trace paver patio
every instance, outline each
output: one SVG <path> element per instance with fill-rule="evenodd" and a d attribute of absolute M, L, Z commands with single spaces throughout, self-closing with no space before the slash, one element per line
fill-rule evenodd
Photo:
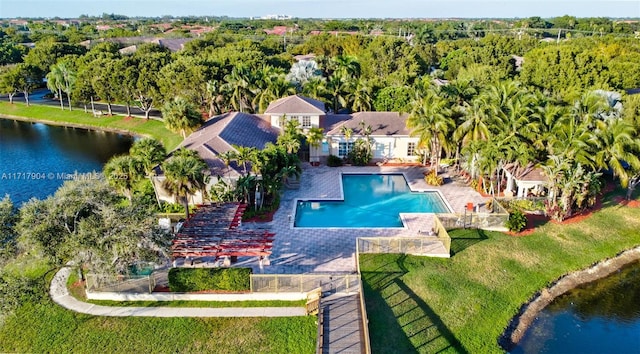
<path fill-rule="evenodd" d="M 279 209 L 268 227 L 276 234 L 270 266 L 259 268 L 257 258 L 241 259 L 238 265 L 252 267 L 255 273 L 288 274 L 297 273 L 355 273 L 355 250 L 356 238 L 363 237 L 421 236 L 427 238 L 425 234 L 419 232 L 431 230 L 433 223 L 433 214 L 405 214 L 405 228 L 349 229 L 294 228 L 293 223 L 295 216 L 295 204 L 297 199 L 342 199 L 340 178 L 342 173 L 403 173 L 412 190 L 439 190 L 453 212 L 463 212 L 468 202 L 483 206 L 488 199 L 468 187 L 450 180 L 441 187 L 427 186 L 423 173 L 427 168 L 417 166 L 397 167 L 374 166 L 370 167 L 330 167 L 324 166 L 314 167 L 304 164 L 300 189 L 284 191 Z M 244 225 L 248 228 L 252 228 L 256 225 Z"/>

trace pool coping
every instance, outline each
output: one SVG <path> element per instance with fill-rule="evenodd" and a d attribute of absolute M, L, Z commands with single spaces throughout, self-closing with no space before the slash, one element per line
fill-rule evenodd
<path fill-rule="evenodd" d="M 409 182 L 405 171 L 392 172 L 388 173 L 360 172 L 346 172 L 340 171 L 338 180 L 339 184 L 339 198 L 293 198 L 292 209 L 288 216 L 289 230 L 335 230 L 341 229 L 356 230 L 409 230 L 408 223 L 406 217 L 410 215 L 423 215 L 427 216 L 440 214 L 453 213 L 453 209 L 449 202 L 440 190 L 436 189 L 414 189 Z M 401 227 L 317 227 L 299 227 L 295 226 L 295 222 L 297 211 L 297 206 L 300 201 L 329 201 L 344 202 L 344 194 L 343 175 L 402 175 L 411 193 L 420 193 L 433 192 L 437 193 L 448 210 L 444 212 L 430 213 L 415 213 L 407 212 L 398 214 L 402 223 Z"/>

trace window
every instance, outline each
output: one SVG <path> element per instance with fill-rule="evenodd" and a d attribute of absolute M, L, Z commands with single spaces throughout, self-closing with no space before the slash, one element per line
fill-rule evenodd
<path fill-rule="evenodd" d="M 307 128 L 311 127 L 311 117 L 309 116 L 302 116 L 302 122 L 301 124 L 303 128 Z"/>
<path fill-rule="evenodd" d="M 407 156 L 415 156 L 416 154 L 416 143 L 414 142 L 409 142 L 407 148 Z"/>
<path fill-rule="evenodd" d="M 352 142 L 341 142 L 339 143 L 338 152 L 338 156 L 341 157 L 346 157 L 351 150 L 353 149 L 354 143 Z"/>

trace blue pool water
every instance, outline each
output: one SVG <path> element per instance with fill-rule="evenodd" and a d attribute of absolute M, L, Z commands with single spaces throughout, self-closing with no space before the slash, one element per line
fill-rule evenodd
<path fill-rule="evenodd" d="M 342 228 L 376 228 L 403 227 L 399 213 L 445 213 L 449 211 L 445 203 L 437 192 L 411 192 L 403 175 L 397 174 L 370 174 L 366 175 L 342 175 L 344 201 L 299 201 L 296 207 L 295 227 Z"/>

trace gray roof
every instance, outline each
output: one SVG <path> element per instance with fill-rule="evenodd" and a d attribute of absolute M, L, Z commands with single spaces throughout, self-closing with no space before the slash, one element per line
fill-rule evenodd
<path fill-rule="evenodd" d="M 321 101 L 299 95 L 291 95 L 271 102 L 265 112 L 265 114 L 280 114 L 299 113 L 322 114 L 326 114 L 325 104 Z"/>
<path fill-rule="evenodd" d="M 519 181 L 538 182 L 545 183 L 549 182 L 549 178 L 545 174 L 543 169 L 539 167 L 536 167 L 532 162 L 525 166 L 520 166 L 515 163 L 509 163 L 504 165 L 503 169 L 509 172 L 515 179 Z"/>
<path fill-rule="evenodd" d="M 408 114 L 401 114 L 397 112 L 359 112 L 351 115 L 351 118 L 333 126 L 331 128 L 326 134 L 329 135 L 342 135 L 341 128 L 345 126 L 352 129 L 354 135 L 361 135 L 361 122 L 363 121 L 372 128 L 372 136 L 390 136 L 394 135 L 407 136 L 411 133 L 406 126 L 406 121 L 408 117 Z"/>
<path fill-rule="evenodd" d="M 219 115 L 208 121 L 199 129 L 191 134 L 182 142 L 178 148 L 187 148 L 196 151 L 205 161 L 210 168 L 212 176 L 217 175 L 237 174 L 237 172 L 230 171 L 221 159 L 217 158 L 220 154 L 228 151 L 235 150 L 232 145 L 251 147 L 262 149 L 269 142 L 275 143 L 278 135 L 278 130 L 270 126 L 269 123 L 258 117 L 250 114 L 236 112 Z M 236 170 L 242 170 L 232 162 L 231 167 Z"/>

